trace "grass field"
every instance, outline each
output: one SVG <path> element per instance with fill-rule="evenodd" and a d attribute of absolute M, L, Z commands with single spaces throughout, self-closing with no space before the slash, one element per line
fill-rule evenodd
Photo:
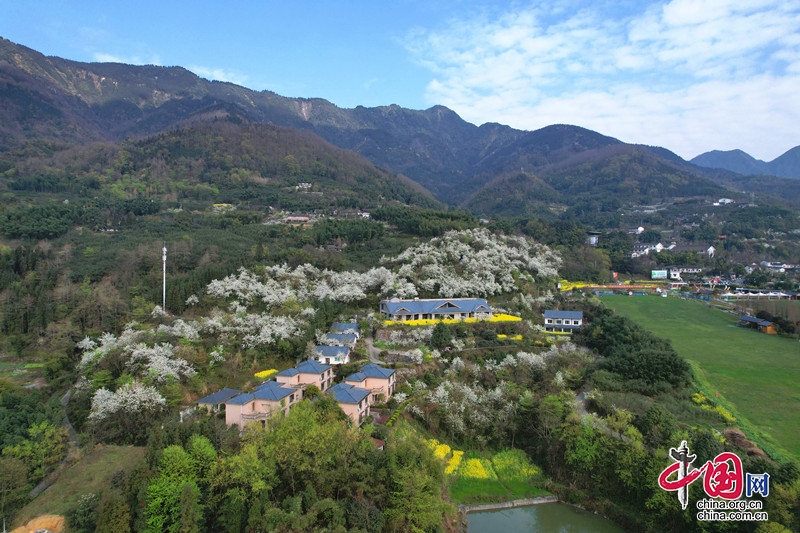
<path fill-rule="evenodd" d="M 108 487 L 112 475 L 119 470 L 129 473 L 144 456 L 145 447 L 117 446 L 99 446 L 61 474 L 56 482 L 21 510 L 15 518 L 15 525 L 22 525 L 31 519 L 44 514 L 64 515 L 78 500 L 83 494 L 94 493 Z"/>
<path fill-rule="evenodd" d="M 609 296 L 600 298 L 606 306 L 631 319 L 656 335 L 670 340 L 679 354 L 699 367 L 703 377 L 726 404 L 731 407 L 769 441 L 791 454 L 796 459 L 800 459 L 800 344 L 797 340 L 759 333 L 753 330 L 737 327 L 738 317 L 711 308 L 704 302 L 678 298 Z"/>

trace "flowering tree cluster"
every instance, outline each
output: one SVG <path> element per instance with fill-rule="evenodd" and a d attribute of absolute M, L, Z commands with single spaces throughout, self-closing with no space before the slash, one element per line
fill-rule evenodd
<path fill-rule="evenodd" d="M 458 381 L 445 380 L 427 394 L 425 402 L 434 407 L 440 429 L 456 438 L 474 442 L 494 433 L 497 429 L 506 427 L 515 413 L 515 408 L 506 383 L 502 382 L 491 388 L 486 388 L 477 383 L 468 384 Z"/>
<path fill-rule="evenodd" d="M 451 231 L 426 243 L 409 248 L 395 258 L 383 259 L 384 264 L 399 265 L 398 275 L 416 285 L 419 289 L 445 297 L 471 297 L 488 296 L 512 291 L 515 287 L 515 275 L 524 275 L 532 277 L 555 277 L 561 260 L 556 252 L 523 236 L 511 236 L 494 234 L 483 228 L 459 231 Z"/>
<path fill-rule="evenodd" d="M 386 266 L 376 267 L 362 273 L 350 271 L 337 272 L 305 264 L 292 269 L 285 265 L 259 267 L 258 273 L 242 268 L 235 274 L 212 282 L 205 288 L 208 295 L 219 298 L 232 298 L 246 305 L 260 304 L 268 310 L 291 302 L 304 302 L 327 299 L 347 303 L 361 301 L 370 293 L 382 297 L 393 295 L 404 298 L 417 296 L 421 289 L 445 297 L 487 296 L 512 291 L 515 287 L 515 276 L 542 277 L 555 277 L 561 261 L 556 252 L 523 236 L 508 236 L 494 234 L 485 229 L 449 231 L 442 236 L 406 250 L 398 256 L 380 259 Z"/>
<path fill-rule="evenodd" d="M 587 350 L 569 343 L 552 346 L 546 351 L 540 353 L 522 352 L 507 355 L 499 361 L 487 360 L 481 364 L 465 360 L 457 356 L 448 363 L 444 373 L 444 379 L 435 387 L 428 389 L 419 381 L 415 384 L 415 395 L 418 399 L 409 411 L 415 415 L 424 418 L 429 427 L 442 432 L 457 440 L 481 445 L 491 441 L 500 443 L 512 429 L 521 398 L 519 392 L 544 381 L 551 390 L 562 390 L 565 373 L 557 368 L 559 359 L 570 358 L 584 359 L 592 356 Z"/>
<path fill-rule="evenodd" d="M 156 411 L 165 405 L 165 400 L 155 387 L 136 382 L 124 385 L 113 392 L 105 388 L 100 389 L 93 395 L 91 411 L 89 415 L 89 420 L 97 422 L 102 421 L 113 415 L 121 414 L 126 415 L 139 414 L 145 411 L 152 412 Z"/>

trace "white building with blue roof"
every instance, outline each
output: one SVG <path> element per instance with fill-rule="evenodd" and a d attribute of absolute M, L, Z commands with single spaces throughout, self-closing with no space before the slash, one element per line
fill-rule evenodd
<path fill-rule="evenodd" d="M 346 346 L 335 346 L 319 345 L 315 347 L 315 354 L 318 362 L 323 364 L 332 365 L 346 364 L 350 362 L 350 348 Z"/>
<path fill-rule="evenodd" d="M 394 297 L 380 302 L 380 311 L 386 319 L 398 321 L 430 319 L 455 319 L 478 318 L 490 318 L 494 312 L 485 299 L 477 298 L 422 299 L 405 300 Z"/>
<path fill-rule="evenodd" d="M 544 310 L 544 326 L 546 331 L 555 332 L 564 332 L 571 333 L 572 331 L 581 327 L 583 322 L 583 311 Z"/>
<path fill-rule="evenodd" d="M 345 346 L 351 349 L 355 347 L 358 338 L 355 334 L 349 333 L 326 333 L 321 341 L 328 345 Z"/>
<path fill-rule="evenodd" d="M 331 327 L 329 331 L 332 333 L 343 333 L 354 334 L 358 338 L 360 338 L 360 331 L 358 323 L 354 322 L 334 322 Z"/>

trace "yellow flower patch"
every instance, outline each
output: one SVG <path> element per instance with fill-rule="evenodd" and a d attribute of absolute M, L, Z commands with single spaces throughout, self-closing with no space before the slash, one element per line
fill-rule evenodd
<path fill-rule="evenodd" d="M 264 370 L 254 374 L 255 377 L 260 379 L 264 379 L 265 380 L 278 373 L 278 370 L 274 369 L 267 369 L 269 370 Z"/>
<path fill-rule="evenodd" d="M 445 474 L 450 475 L 457 471 L 463 458 L 464 452 L 459 450 L 454 450 L 450 459 L 445 469 Z"/>
<path fill-rule="evenodd" d="M 495 471 L 500 478 L 511 481 L 526 481 L 540 473 L 539 469 L 529 461 L 524 452 L 520 450 L 508 450 L 497 453 L 492 459 L 492 464 Z"/>
<path fill-rule="evenodd" d="M 476 458 L 471 458 L 464 462 L 459 470 L 459 475 L 466 478 L 475 479 L 489 479 L 496 480 L 497 476 L 488 460 Z"/>
<path fill-rule="evenodd" d="M 383 323 L 387 326 L 401 325 L 414 326 L 428 326 L 435 325 L 440 322 L 450 325 L 460 323 L 472 323 L 487 322 L 491 323 L 510 322 L 521 322 L 523 318 L 506 314 L 501 313 L 493 315 L 491 318 L 485 319 L 474 318 L 456 319 L 428 319 L 406 320 L 384 320 Z"/>
<path fill-rule="evenodd" d="M 446 456 L 451 453 L 451 447 L 446 444 L 439 444 L 434 450 L 434 456 L 439 459 L 444 460 Z"/>

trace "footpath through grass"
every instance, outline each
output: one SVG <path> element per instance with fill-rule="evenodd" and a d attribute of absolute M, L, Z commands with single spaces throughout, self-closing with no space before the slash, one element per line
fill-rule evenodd
<path fill-rule="evenodd" d="M 800 344 L 797 340 L 760 333 L 754 330 L 737 327 L 738 317 L 712 308 L 703 302 L 675 297 L 663 298 L 651 296 L 638 297 L 608 296 L 600 298 L 606 306 L 631 319 L 656 335 L 670 340 L 678 353 L 701 369 L 702 376 L 725 403 L 735 410 L 734 414 L 744 418 L 767 440 L 787 451 L 796 459 L 800 459 Z"/>
<path fill-rule="evenodd" d="M 108 488 L 113 474 L 122 469 L 128 474 L 145 455 L 145 447 L 119 446 L 98 446 L 61 474 L 55 483 L 22 509 L 15 518 L 15 524 L 22 525 L 31 519 L 44 514 L 65 515 L 68 510 L 75 505 L 82 495 L 92 493 Z"/>

